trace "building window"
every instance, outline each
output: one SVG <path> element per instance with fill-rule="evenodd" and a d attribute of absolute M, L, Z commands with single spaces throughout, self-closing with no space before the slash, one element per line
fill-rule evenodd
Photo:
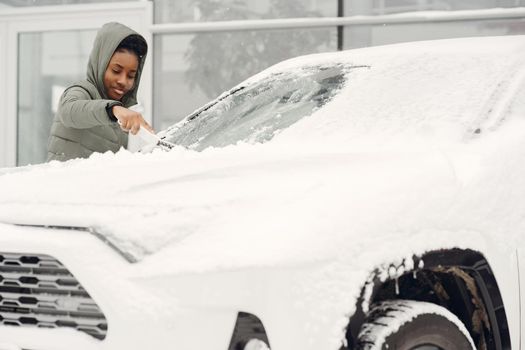
<path fill-rule="evenodd" d="M 154 111 L 156 129 L 162 129 L 178 121 L 197 108 L 256 73 L 285 59 L 301 55 L 336 50 L 337 39 L 335 28 L 281 30 L 240 31 L 211 33 L 200 33 L 184 35 L 158 35 L 155 40 Z"/>
<path fill-rule="evenodd" d="M 52 121 L 58 105 L 58 100 L 66 86 L 85 78 L 86 65 L 96 32 L 95 30 L 85 30 L 81 31 L 25 33 L 19 35 L 19 52 L 17 120 L 18 135 L 17 140 L 17 165 L 24 165 L 45 162 L 47 157 L 47 142 Z"/>
<path fill-rule="evenodd" d="M 500 7 L 504 8 L 511 7 L 525 6 L 525 0 L 345 0 L 345 6 L 346 10 L 345 12 L 347 16 L 356 15 L 380 15 L 406 12 L 423 11 L 445 11 L 482 9 Z"/>
<path fill-rule="evenodd" d="M 212 21 L 289 18 L 298 17 L 333 17 L 337 16 L 337 0 L 219 0 L 154 0 L 155 23 L 205 22 Z"/>
<path fill-rule="evenodd" d="M 112 2 L 117 2 L 132 1 L 134 0 L 35 0 L 0 0 L 0 8 L 9 8 L 30 7 L 45 6 L 60 5 L 83 4 L 103 3 Z M 140 1 L 136 0 L 135 1 Z"/>

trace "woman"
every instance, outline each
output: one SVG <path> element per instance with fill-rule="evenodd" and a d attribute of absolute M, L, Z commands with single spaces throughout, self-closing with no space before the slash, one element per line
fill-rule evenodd
<path fill-rule="evenodd" d="M 121 24 L 112 22 L 104 25 L 97 34 L 89 59 L 86 79 L 67 88 L 61 97 L 58 109 L 54 119 L 48 144 L 48 160 L 59 160 L 63 161 L 75 158 L 86 158 L 95 152 L 117 151 L 121 148 L 127 146 L 128 132 L 136 134 L 141 126 L 153 131 L 140 113 L 127 109 L 137 103 L 136 96 L 147 51 L 147 43 L 143 37 L 131 29 Z"/>

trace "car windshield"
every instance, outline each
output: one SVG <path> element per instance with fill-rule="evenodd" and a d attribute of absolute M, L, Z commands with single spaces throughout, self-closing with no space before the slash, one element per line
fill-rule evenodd
<path fill-rule="evenodd" d="M 343 86 L 348 70 L 353 67 L 336 64 L 337 65 L 305 67 L 291 72 L 281 72 L 272 74 L 252 84 L 242 86 L 191 115 L 184 121 L 176 125 L 168 130 L 164 140 L 196 150 L 201 150 L 211 146 L 216 147 L 222 147 L 242 141 L 251 143 L 268 141 L 273 138 L 276 134 L 304 117 L 308 116 L 331 100 Z"/>

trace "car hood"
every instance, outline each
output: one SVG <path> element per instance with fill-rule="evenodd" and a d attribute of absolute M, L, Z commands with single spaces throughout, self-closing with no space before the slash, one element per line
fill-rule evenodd
<path fill-rule="evenodd" d="M 274 265 L 282 262 L 299 263 L 329 259 L 338 254 L 358 253 L 365 247 L 386 240 L 401 242 L 428 230 L 450 230 L 453 237 L 437 237 L 432 243 L 417 239 L 421 251 L 442 243 L 463 245 L 459 230 L 503 230 L 487 219 L 487 212 L 494 217 L 506 207 L 493 198 L 494 191 L 517 186 L 500 174 L 510 165 L 511 154 L 524 156 L 517 146 L 508 142 L 524 139 L 522 134 L 516 137 L 498 136 L 447 147 L 438 147 L 364 150 L 288 149 L 266 145 L 240 145 L 198 152 L 176 149 L 168 153 L 159 151 L 148 155 L 132 154 L 126 151 L 94 155 L 88 159 L 61 163 L 57 162 L 5 172 L 0 178 L 0 222 L 35 225 L 91 227 L 121 250 L 139 260 L 170 261 L 170 268 L 180 271 Z M 507 134 L 520 133 L 521 128 L 507 127 Z M 502 159 L 499 154 L 509 155 Z"/>

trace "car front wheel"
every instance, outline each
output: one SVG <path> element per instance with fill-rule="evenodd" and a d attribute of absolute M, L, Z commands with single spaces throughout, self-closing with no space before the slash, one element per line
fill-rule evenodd
<path fill-rule="evenodd" d="M 462 322 L 455 315 L 445 308 L 432 303 L 408 300 L 391 300 L 372 305 L 370 312 L 358 335 L 358 345 L 357 349 L 362 350 L 453 350 L 471 350 L 475 349 L 471 336 Z"/>

